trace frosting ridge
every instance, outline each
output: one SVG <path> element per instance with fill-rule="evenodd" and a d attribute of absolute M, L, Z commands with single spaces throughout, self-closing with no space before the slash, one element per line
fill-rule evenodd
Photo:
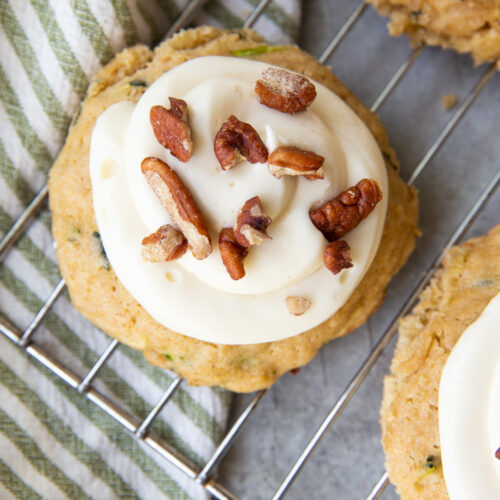
<path fill-rule="evenodd" d="M 113 105 L 98 118 L 92 137 L 90 167 L 95 213 L 103 243 L 114 271 L 127 289 L 155 319 L 168 328 L 210 342 L 232 344 L 267 342 L 298 334 L 324 321 L 343 305 L 373 260 L 382 234 L 388 194 L 385 166 L 376 142 L 364 124 L 340 98 L 315 81 L 317 96 L 308 109 L 293 116 L 265 107 L 255 99 L 254 84 L 268 64 L 235 58 L 209 56 L 189 61 L 172 69 L 153 83 L 136 105 L 127 101 Z M 141 239 L 171 220 L 141 175 L 140 162 L 149 155 L 160 158 L 176 171 L 191 192 L 207 223 L 214 248 L 208 258 L 198 261 L 188 252 L 177 261 L 155 264 L 141 260 Z M 271 153 L 278 146 L 291 145 L 310 150 L 325 157 L 325 179 L 312 181 L 288 176 L 277 179 L 270 174 L 266 164 L 239 163 L 229 171 L 222 171 L 213 152 L 213 140 L 221 125 L 232 114 L 253 125 Z M 364 177 L 375 178 L 384 196 L 372 214 L 344 238 L 349 244 L 354 267 L 335 276 L 323 266 L 323 252 L 328 242 L 309 220 L 309 209 L 335 196 Z M 238 212 L 245 201 L 258 194 L 266 212 L 273 220 L 267 231 L 272 240 L 252 249 L 245 261 L 246 276 L 238 281 L 231 280 L 222 264 L 216 243 L 220 229 L 233 226 Z M 168 106 L 169 95 L 188 102 L 194 147 L 191 159 L 186 163 L 180 162 L 155 139 L 149 120 L 149 109 L 155 105 Z M 290 296 L 304 297 L 311 301 L 311 308 L 300 317 L 290 315 L 284 300 Z M 115 162 L 114 175 L 103 176 L 100 167 L 111 159 Z M 165 273 L 175 277 L 174 281 L 165 279 Z"/>

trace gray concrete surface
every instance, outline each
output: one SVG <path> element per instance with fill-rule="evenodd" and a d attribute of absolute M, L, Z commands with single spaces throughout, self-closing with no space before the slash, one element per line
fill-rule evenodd
<path fill-rule="evenodd" d="M 479 194 L 500 167 L 499 115 L 500 109 L 500 75 L 495 75 L 440 152 L 415 183 L 420 192 L 422 236 L 408 264 L 391 284 L 386 301 L 380 309 L 364 326 L 345 338 L 337 340 L 324 347 L 318 356 L 298 374 L 285 376 L 271 389 L 220 468 L 219 480 L 242 499 L 269 499 L 321 422 L 423 274 L 470 208 Z M 286 499 L 364 499 L 384 470 L 384 460 L 380 442 L 379 411 L 383 378 L 388 370 L 393 344 L 385 352 L 338 421 L 324 439 L 287 494 Z M 486 67 L 475 68 L 468 57 L 428 47 L 381 109 L 380 114 L 402 164 L 402 175 L 406 179 L 454 112 L 441 106 L 441 96 L 452 93 L 464 98 Z M 394 39 L 387 35 L 384 20 L 369 8 L 328 62 L 336 73 L 367 105 L 371 104 L 411 49 L 406 38 Z M 305 0 L 300 46 L 318 56 L 358 3 L 351 0 Z M 496 193 L 469 232 L 468 236 L 481 234 L 500 221 L 500 192 Z M 234 399 L 233 419 L 239 414 L 249 397 L 239 396 Z M 383 495 L 382 499 L 397 499 L 397 495 L 390 486 Z"/>

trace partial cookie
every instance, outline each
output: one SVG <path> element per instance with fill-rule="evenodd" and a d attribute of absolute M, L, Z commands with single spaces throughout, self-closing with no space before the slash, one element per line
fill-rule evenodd
<path fill-rule="evenodd" d="M 399 36 L 404 33 L 409 36 L 414 45 L 438 45 L 444 48 L 454 49 L 461 53 L 470 53 L 477 64 L 488 61 L 496 61 L 500 59 L 500 2 L 495 0 L 367 0 L 377 8 L 382 15 L 391 17 L 388 25 L 389 33 L 394 36 Z"/>
<path fill-rule="evenodd" d="M 182 32 L 158 46 L 153 53 L 143 46 L 126 49 L 98 73 L 60 155 L 51 172 L 49 185 L 54 237 L 57 243 L 58 259 L 74 305 L 89 319 L 113 337 L 143 352 L 146 358 L 154 364 L 174 370 L 194 385 L 220 385 L 236 391 L 252 391 L 269 386 L 284 373 L 310 361 L 322 345 L 332 339 L 346 334 L 362 324 L 381 303 L 390 280 L 405 262 L 413 249 L 418 215 L 416 193 L 405 185 L 398 175 L 399 168 L 394 152 L 389 145 L 385 130 L 377 117 L 361 104 L 345 86 L 326 68 L 300 49 L 291 46 L 279 51 L 259 54 L 252 58 L 294 70 L 321 82 L 342 98 L 367 124 L 383 151 L 387 166 L 390 194 L 385 228 L 378 253 L 369 270 L 348 301 L 332 318 L 310 331 L 281 341 L 254 345 L 218 345 L 200 341 L 172 331 L 160 325 L 132 298 L 109 267 L 102 252 L 93 211 L 88 165 L 90 136 L 98 116 L 113 103 L 125 100 L 136 102 L 148 86 L 166 71 L 189 59 L 206 55 L 230 55 L 234 52 L 261 46 L 264 42 L 261 37 L 251 30 L 233 32 L 202 27 Z"/>
<path fill-rule="evenodd" d="M 383 435 L 382 440 L 386 456 L 386 465 L 391 481 L 396 487 L 402 499 L 440 499 L 448 497 L 441 464 L 438 412 L 439 386 L 442 371 L 452 349 L 462 334 L 480 315 L 488 303 L 500 290 L 500 225 L 492 229 L 488 235 L 470 240 L 451 249 L 429 286 L 421 294 L 420 301 L 411 314 L 402 320 L 399 329 L 399 338 L 391 367 L 391 375 L 385 378 L 381 417 Z"/>

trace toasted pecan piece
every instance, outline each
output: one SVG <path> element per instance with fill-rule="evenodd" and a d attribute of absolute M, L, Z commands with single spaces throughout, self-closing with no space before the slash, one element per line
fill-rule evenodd
<path fill-rule="evenodd" d="M 269 225 L 273 220 L 263 212 L 260 197 L 256 196 L 245 202 L 238 215 L 235 226 L 235 236 L 238 243 L 244 247 L 248 247 L 254 245 L 260 245 L 265 241 L 271 239 L 266 230 Z"/>
<path fill-rule="evenodd" d="M 342 237 L 356 227 L 360 221 L 368 216 L 382 198 L 382 193 L 376 181 L 371 179 L 363 179 L 354 186 L 341 193 L 336 197 L 328 201 L 318 208 L 310 211 L 310 217 L 313 223 L 324 235 L 330 241 L 334 241 Z"/>
<path fill-rule="evenodd" d="M 192 157 L 193 146 L 191 130 L 189 124 L 189 117 L 187 103 L 183 100 L 171 97 L 169 97 L 170 103 L 170 110 L 159 105 L 153 106 L 150 111 L 150 120 L 155 136 L 160 144 L 170 150 L 171 154 L 183 162 L 187 162 Z"/>
<path fill-rule="evenodd" d="M 168 165 L 158 158 L 148 157 L 141 162 L 141 169 L 151 187 L 174 222 L 179 228 L 187 240 L 194 257 L 200 260 L 204 259 L 211 253 L 212 249 L 210 238 L 205 222 L 189 191 L 182 182 L 178 175 Z"/>
<path fill-rule="evenodd" d="M 341 270 L 352 267 L 353 265 L 350 255 L 350 248 L 347 242 L 338 240 L 330 243 L 326 248 L 324 254 L 324 262 L 326 267 L 334 274 L 338 274 Z"/>
<path fill-rule="evenodd" d="M 183 256 L 187 248 L 187 241 L 181 232 L 170 225 L 166 224 L 159 227 L 159 230 L 142 239 L 142 257 L 149 262 L 158 262 L 175 260 Z"/>
<path fill-rule="evenodd" d="M 302 150 L 293 146 L 282 146 L 274 150 L 270 155 L 268 161 L 268 168 L 271 174 L 280 179 L 283 175 L 296 176 L 303 175 L 309 180 L 324 179 L 324 172 L 322 166 L 325 158 L 310 151 Z"/>
<path fill-rule="evenodd" d="M 268 150 L 255 129 L 249 124 L 241 121 L 232 114 L 223 124 L 215 137 L 214 144 L 214 152 L 223 170 L 227 170 L 231 168 L 243 158 L 252 163 L 265 163 L 268 158 Z"/>
<path fill-rule="evenodd" d="M 245 276 L 245 271 L 243 262 L 248 253 L 247 249 L 239 244 L 236 239 L 234 230 L 231 228 L 223 228 L 219 236 L 219 250 L 222 261 L 228 273 L 233 280 L 239 280 Z"/>
<path fill-rule="evenodd" d="M 298 74 L 282 69 L 272 68 L 268 68 L 262 72 L 261 78 L 256 82 L 255 91 L 260 102 L 269 107 L 285 113 L 294 114 L 305 109 L 309 106 L 316 96 L 316 90 L 314 85 L 306 78 Z"/>
<path fill-rule="evenodd" d="M 309 309 L 311 305 L 311 301 L 309 299 L 302 297 L 298 297 L 290 296 L 285 298 L 286 305 L 290 313 L 296 316 L 302 315 Z"/>

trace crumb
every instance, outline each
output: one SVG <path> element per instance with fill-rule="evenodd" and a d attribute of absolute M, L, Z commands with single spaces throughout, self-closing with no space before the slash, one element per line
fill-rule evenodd
<path fill-rule="evenodd" d="M 452 108 L 457 104 L 458 100 L 458 96 L 455 94 L 446 94 L 448 95 L 443 95 L 441 98 L 441 103 L 443 107 L 444 108 L 448 110 Z"/>

